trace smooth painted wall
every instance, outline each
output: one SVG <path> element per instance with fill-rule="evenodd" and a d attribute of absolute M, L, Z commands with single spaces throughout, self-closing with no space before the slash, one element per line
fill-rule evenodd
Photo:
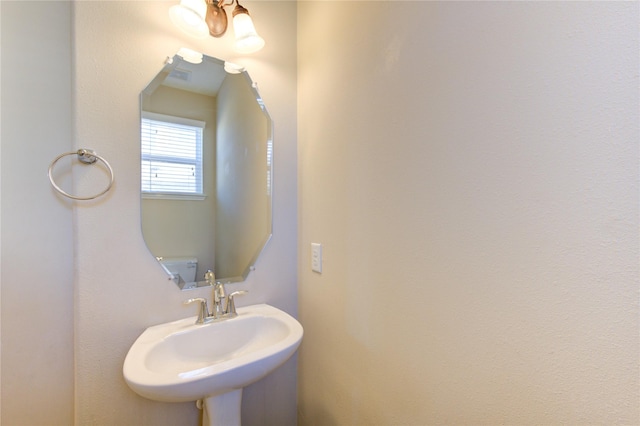
<path fill-rule="evenodd" d="M 300 425 L 481 424 L 639 424 L 638 236 L 639 3 L 633 2 L 303 2 L 298 3 L 299 249 L 299 309 L 305 335 L 299 355 L 299 421 Z M 310 271 L 311 242 L 323 243 L 323 274 Z"/>
<path fill-rule="evenodd" d="M 162 67 L 167 56 L 172 56 L 182 47 L 188 47 L 213 56 L 244 64 L 259 84 L 264 100 L 278 125 L 276 152 L 279 164 L 275 178 L 280 183 L 274 199 L 276 232 L 273 239 L 246 282 L 231 285 L 228 290 L 247 289 L 249 294 L 238 300 L 238 305 L 266 302 L 296 315 L 296 248 L 296 124 L 288 120 L 296 111 L 296 63 L 295 58 L 296 4 L 289 2 L 248 2 L 243 5 L 262 21 L 259 30 L 268 43 L 262 51 L 250 57 L 236 57 L 231 48 L 232 37 L 196 39 L 184 35 L 171 24 L 167 11 L 174 3 L 165 1 L 105 2 L 78 2 L 74 3 L 75 89 L 74 99 L 76 143 L 92 145 L 110 160 L 116 174 L 116 182 L 112 191 L 98 202 L 76 206 L 77 287 L 75 332 L 76 344 L 76 423 L 84 425 L 163 424 L 196 424 L 199 414 L 193 403 L 175 404 L 154 402 L 138 396 L 128 388 L 122 376 L 122 363 L 131 344 L 144 329 L 151 325 L 195 314 L 192 306 L 183 306 L 184 299 L 211 295 L 206 288 L 182 293 L 170 282 L 144 244 L 140 231 L 138 98 L 141 91 Z M 295 357 L 273 374 L 243 391 L 243 417 L 248 424 L 294 424 L 296 416 L 296 362 Z"/>
<path fill-rule="evenodd" d="M 74 396 L 73 309 L 74 284 L 72 203 L 57 194 L 50 185 L 47 174 L 50 162 L 59 155 L 73 150 L 71 99 L 72 78 L 71 27 L 71 2 L 1 1 L 0 5 L 1 99 L 1 135 L 0 194 L 1 208 L 0 307 L 1 365 L 0 398 L 2 405 L 0 422 L 3 426 L 22 425 L 68 425 L 73 423 Z M 53 172 L 56 183 L 68 192 L 74 192 L 68 175 L 79 166 L 72 166 L 73 157 L 65 157 L 58 162 Z"/>

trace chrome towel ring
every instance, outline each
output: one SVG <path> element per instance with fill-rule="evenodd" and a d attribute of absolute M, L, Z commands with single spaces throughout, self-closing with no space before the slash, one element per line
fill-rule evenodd
<path fill-rule="evenodd" d="M 66 197 L 76 200 L 91 200 L 103 195 L 111 189 L 114 181 L 114 174 L 111 165 L 102 157 L 96 154 L 94 151 L 86 149 L 80 149 L 76 151 L 64 153 L 55 158 L 51 163 L 48 169 L 48 176 L 51 183 L 55 190 Z M 52 175 L 52 172 L 55 165 L 62 157 L 76 154 L 79 161 L 85 164 L 93 164 L 99 160 L 108 168 L 110 180 L 108 186 L 100 192 L 92 196 L 83 197 L 69 194 L 60 188 L 55 182 Z"/>

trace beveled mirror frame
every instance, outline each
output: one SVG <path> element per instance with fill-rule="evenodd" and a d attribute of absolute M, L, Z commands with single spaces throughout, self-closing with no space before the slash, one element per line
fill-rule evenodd
<path fill-rule="evenodd" d="M 158 261 L 165 257 L 198 257 L 196 282 L 188 283 L 173 274 L 159 262 L 165 272 L 182 290 L 209 285 L 204 279 L 205 270 L 213 269 L 217 281 L 227 283 L 244 281 L 254 268 L 256 262 L 272 237 L 273 227 L 273 122 L 253 81 L 246 70 L 238 68 L 219 59 L 204 55 L 201 65 L 190 63 L 178 54 L 172 58 L 168 58 L 165 65 L 140 95 L 140 114 L 147 112 L 178 116 L 189 119 L 203 119 L 173 110 L 168 111 L 158 107 L 162 102 L 151 101 L 159 90 L 195 90 L 184 85 L 190 83 L 168 84 L 173 74 L 190 73 L 194 80 L 199 80 L 203 67 L 212 69 L 205 72 L 223 73 L 220 92 L 215 95 L 216 112 L 215 119 L 214 155 L 203 148 L 203 156 L 215 155 L 215 190 L 206 197 L 214 197 L 215 214 L 210 223 L 190 225 L 214 227 L 215 245 L 213 260 L 183 249 L 188 252 L 173 253 L 166 242 L 162 250 L 154 232 L 183 227 L 184 223 L 165 221 L 165 227 L 145 226 L 145 217 L 155 214 L 151 203 L 196 203 L 204 201 L 188 201 L 157 197 L 150 201 L 141 195 L 141 223 L 143 236 L 150 251 Z M 233 265 L 232 269 L 224 267 Z"/>

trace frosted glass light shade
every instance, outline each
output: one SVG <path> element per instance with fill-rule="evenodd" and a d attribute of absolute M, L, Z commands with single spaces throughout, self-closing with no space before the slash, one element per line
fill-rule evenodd
<path fill-rule="evenodd" d="M 236 41 L 235 46 L 236 50 L 241 53 L 252 53 L 262 49 L 266 42 L 257 34 L 251 18 L 248 13 L 240 12 L 242 13 L 234 13 L 233 24 Z"/>
<path fill-rule="evenodd" d="M 206 9 L 207 9 L 205 0 L 181 0 L 179 5 L 175 5 L 170 8 L 169 12 L 172 22 L 188 35 L 199 38 L 205 38 L 208 34 L 208 27 L 205 21 Z"/>

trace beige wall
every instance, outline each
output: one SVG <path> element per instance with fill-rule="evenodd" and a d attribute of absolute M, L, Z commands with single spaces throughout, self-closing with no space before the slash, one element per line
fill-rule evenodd
<path fill-rule="evenodd" d="M 276 149 L 280 159 L 279 180 L 292 183 L 293 187 L 282 186 L 275 200 L 276 220 L 283 231 L 278 233 L 246 282 L 233 285 L 231 289 L 248 289 L 250 293 L 238 304 L 267 302 L 296 315 L 296 230 L 288 231 L 296 216 L 296 167 L 295 124 L 286 120 L 295 115 L 295 2 L 251 3 L 243 4 L 264 23 L 259 29 L 268 44 L 262 51 L 250 58 L 234 58 L 230 44 L 232 38 L 196 40 L 182 34 L 168 20 L 168 8 L 174 3 L 164 2 L 76 2 L 74 18 L 76 64 L 75 119 L 77 144 L 89 141 L 110 159 L 117 174 L 117 182 L 112 192 L 98 204 L 76 208 L 77 245 L 76 352 L 76 424 L 114 425 L 129 424 L 195 424 L 198 414 L 193 403 L 165 404 L 142 399 L 128 389 L 122 377 L 122 362 L 131 343 L 146 326 L 194 314 L 193 308 L 182 304 L 187 297 L 211 296 L 206 288 L 183 294 L 170 282 L 147 250 L 140 234 L 138 114 L 138 95 L 162 66 L 164 60 L 183 46 L 202 51 L 206 54 L 243 63 L 260 84 L 265 101 L 281 126 Z M 274 374 L 244 391 L 243 414 L 246 421 L 256 424 L 292 424 L 295 420 L 295 358 Z M 274 387 L 281 389 L 278 393 L 270 392 Z"/>
<path fill-rule="evenodd" d="M 0 398 L 2 405 L 0 422 L 3 426 L 22 425 L 70 425 L 73 421 L 74 384 L 73 379 L 73 243 L 72 204 L 57 196 L 47 180 L 47 167 L 57 155 L 72 151 L 71 78 L 71 4 L 63 2 L 23 2 L 1 1 L 0 5 L 2 70 L 1 93 L 1 209 L 0 300 L 1 367 Z M 57 183 L 67 191 L 71 191 L 69 172 L 71 156 L 59 161 L 54 171 Z M 88 141 L 84 147 L 100 148 Z"/>
<path fill-rule="evenodd" d="M 480 424 L 639 424 L 638 233 L 638 2 L 299 2 L 298 7 L 298 89 L 300 217 L 299 311 L 305 334 L 299 357 L 299 419 L 301 425 Z M 310 271 L 310 242 L 323 243 L 323 274 Z"/>
<path fill-rule="evenodd" d="M 182 34 L 169 22 L 168 9 L 174 2 L 19 2 L 1 2 L 2 23 L 2 319 L 2 425 L 197 425 L 198 412 L 194 404 L 165 404 L 143 399 L 127 388 L 122 376 L 122 363 L 130 345 L 147 326 L 195 314 L 192 308 L 181 304 L 187 297 L 210 296 L 204 289 L 182 294 L 166 276 L 145 246 L 140 229 L 139 170 L 139 94 L 170 56 L 183 46 L 198 49 L 207 54 L 244 63 L 261 86 L 263 97 L 276 121 L 281 123 L 275 149 L 280 165 L 275 177 L 283 183 L 275 197 L 275 222 L 279 230 L 247 281 L 232 288 L 250 290 L 238 305 L 266 302 L 296 315 L 296 125 L 287 118 L 296 116 L 295 2 L 247 2 L 243 5 L 266 23 L 259 28 L 268 45 L 251 59 L 234 56 L 229 37 L 196 41 Z M 47 164 L 59 153 L 80 147 L 92 147 L 112 164 L 116 181 L 109 194 L 93 202 L 68 202 L 55 196 L 46 177 Z M 243 415 L 248 424 L 295 424 L 296 362 L 294 358 L 273 374 L 244 390 Z M 95 168 L 75 169 L 73 180 L 77 193 L 91 193 L 105 179 Z"/>

